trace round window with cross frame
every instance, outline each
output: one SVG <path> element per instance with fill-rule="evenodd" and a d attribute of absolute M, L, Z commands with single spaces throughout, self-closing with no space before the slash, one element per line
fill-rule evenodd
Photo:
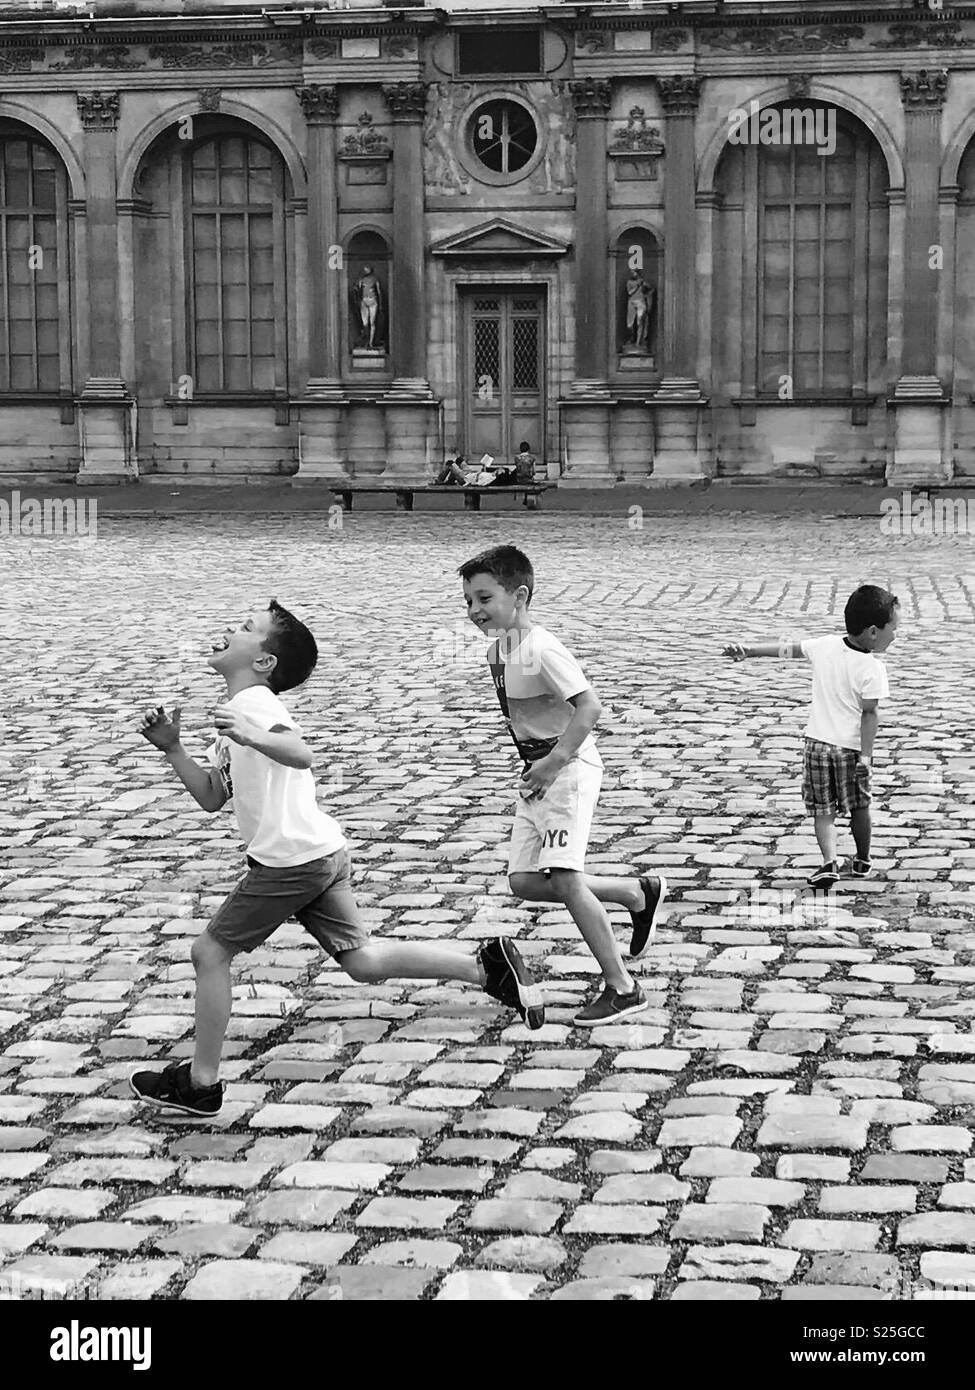
<path fill-rule="evenodd" d="M 466 125 L 465 153 L 471 172 L 481 181 L 496 185 L 512 183 L 528 176 L 536 166 L 542 154 L 540 134 L 534 115 L 526 104 L 505 95 L 479 102 L 472 111 Z"/>

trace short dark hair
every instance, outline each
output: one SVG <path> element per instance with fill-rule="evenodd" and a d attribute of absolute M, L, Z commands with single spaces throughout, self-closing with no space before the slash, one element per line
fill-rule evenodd
<path fill-rule="evenodd" d="M 318 656 L 317 644 L 310 630 L 289 611 L 272 598 L 267 606 L 272 620 L 269 633 L 263 644 L 263 649 L 276 657 L 276 664 L 269 677 L 269 685 L 274 693 L 281 693 L 301 685 L 308 679 L 317 664 Z"/>
<path fill-rule="evenodd" d="M 459 566 L 458 573 L 463 580 L 470 582 L 476 574 L 489 574 L 510 593 L 523 585 L 528 588 L 528 602 L 530 603 L 534 586 L 534 574 L 532 566 L 526 555 L 513 545 L 500 545 L 486 550 Z"/>
<path fill-rule="evenodd" d="M 857 588 L 850 596 L 845 606 L 844 617 L 847 632 L 852 636 L 858 635 L 870 626 L 885 628 L 892 619 L 900 601 L 890 592 L 876 585 L 865 584 Z"/>
<path fill-rule="evenodd" d="M 525 441 L 522 441 L 519 446 L 519 452 L 531 452 L 531 447 L 529 443 Z"/>

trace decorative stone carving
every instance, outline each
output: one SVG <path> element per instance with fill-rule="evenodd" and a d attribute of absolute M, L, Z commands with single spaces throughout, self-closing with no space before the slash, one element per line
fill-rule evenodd
<path fill-rule="evenodd" d="M 850 42 L 864 38 L 864 29 L 858 25 L 824 25 L 803 28 L 790 28 L 768 27 L 723 29 L 713 31 L 701 30 L 703 43 L 709 48 L 735 52 L 784 53 L 809 53 L 848 49 Z"/>
<path fill-rule="evenodd" d="M 959 22 L 934 19 L 927 21 L 920 19 L 916 22 L 898 23 L 887 26 L 887 39 L 871 41 L 871 47 L 882 49 L 901 49 L 927 46 L 935 48 L 967 48 L 975 45 L 975 35 L 962 33 L 962 26 Z"/>
<path fill-rule="evenodd" d="M 788 97 L 793 100 L 808 97 L 811 85 L 811 77 L 807 74 L 791 74 L 787 80 Z"/>
<path fill-rule="evenodd" d="M 390 149 L 388 138 L 374 128 L 372 116 L 367 112 L 362 112 L 357 119 L 357 131 L 347 134 L 344 138 L 341 152 L 343 156 L 389 155 Z"/>
<path fill-rule="evenodd" d="M 82 71 L 96 68 L 123 71 L 139 70 L 145 67 L 145 59 L 133 59 L 129 57 L 129 47 L 123 46 L 102 45 L 97 47 L 89 46 L 72 49 L 64 60 L 51 64 L 51 71 Z"/>
<path fill-rule="evenodd" d="M 577 118 L 592 118 L 603 117 L 608 113 L 611 103 L 611 85 L 609 81 L 589 78 L 570 80 L 568 84 L 569 92 L 573 101 Z"/>
<path fill-rule="evenodd" d="M 697 110 L 700 92 L 701 78 L 690 75 L 679 75 L 671 77 L 658 78 L 665 114 L 669 116 L 692 114 Z"/>
<path fill-rule="evenodd" d="M 664 146 L 659 137 L 659 128 L 648 126 L 645 111 L 640 106 L 630 109 L 627 125 L 616 131 L 608 152 L 611 159 L 615 161 L 615 176 L 617 180 L 644 179 L 657 179 L 657 161 L 664 152 Z"/>
<path fill-rule="evenodd" d="M 416 56 L 416 41 L 411 35 L 384 35 L 381 39 L 381 56 L 391 58 L 408 58 Z"/>
<path fill-rule="evenodd" d="M 429 101 L 423 135 L 423 149 L 425 180 L 430 191 L 437 194 L 470 194 L 472 180 L 460 164 L 454 142 L 463 136 L 458 125 L 458 115 L 468 103 L 474 90 L 473 83 L 455 83 L 443 81 L 429 85 Z"/>
<path fill-rule="evenodd" d="M 924 108 L 933 109 L 942 107 L 945 99 L 948 77 L 947 70 L 922 70 L 912 72 L 902 72 L 900 78 L 902 102 L 906 108 Z"/>
<path fill-rule="evenodd" d="M 298 41 L 281 39 L 265 42 L 235 42 L 219 45 L 159 44 L 149 47 L 149 59 L 160 59 L 163 69 L 191 69 L 264 68 L 281 64 L 291 64 L 301 59 L 302 47 Z"/>
<path fill-rule="evenodd" d="M 221 89 L 216 87 L 209 87 L 199 90 L 198 95 L 201 111 L 211 113 L 218 112 L 220 108 L 221 96 Z"/>
<path fill-rule="evenodd" d="M 400 83 L 384 85 L 382 89 L 394 120 L 418 120 L 424 116 L 427 104 L 427 84 L 420 82 L 400 82 Z"/>
<path fill-rule="evenodd" d="M 675 52 L 685 45 L 689 39 L 689 35 L 687 31 L 677 28 L 663 28 L 653 31 L 653 47 L 654 51 Z"/>
<path fill-rule="evenodd" d="M 307 50 L 312 56 L 321 60 L 334 58 L 338 52 L 338 46 L 335 40 L 323 38 L 308 41 Z"/>
<path fill-rule="evenodd" d="M 339 102 L 336 87 L 313 84 L 295 88 L 296 95 L 301 105 L 306 120 L 309 124 L 324 123 L 335 120 L 338 114 Z"/>
<path fill-rule="evenodd" d="M 119 113 L 119 92 L 96 92 L 77 94 L 77 103 L 83 127 L 87 130 L 113 130 L 117 128 Z"/>
<path fill-rule="evenodd" d="M 575 182 L 575 109 L 564 82 L 554 80 L 544 84 L 519 83 L 514 85 L 537 110 L 543 131 L 544 152 L 542 161 L 529 180 L 529 187 L 534 191 L 545 193 L 559 193 L 571 188 Z"/>
<path fill-rule="evenodd" d="M 609 52 L 611 47 L 610 34 L 605 30 L 596 29 L 577 32 L 575 40 L 576 51 L 591 54 Z"/>

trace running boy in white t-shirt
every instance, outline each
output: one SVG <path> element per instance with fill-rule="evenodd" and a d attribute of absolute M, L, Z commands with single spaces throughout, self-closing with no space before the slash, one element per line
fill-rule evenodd
<path fill-rule="evenodd" d="M 802 795 L 807 809 L 814 817 L 815 833 L 825 863 L 808 879 L 813 888 L 830 890 L 841 876 L 837 855 L 836 814 L 849 814 L 856 852 L 851 869 L 854 878 L 867 878 L 871 872 L 870 772 L 877 729 L 879 700 L 889 697 L 886 669 L 878 657 L 894 641 L 899 619 L 897 597 L 875 585 L 862 585 L 849 597 L 844 612 L 846 637 L 838 634 L 795 642 L 788 641 L 751 646 L 731 643 L 722 653 L 738 661 L 754 656 L 805 657 L 811 662 L 813 674 L 812 702 L 805 734 Z"/>
<path fill-rule="evenodd" d="M 349 849 L 339 824 L 317 806 L 311 751 L 278 695 L 307 681 L 317 662 L 317 646 L 309 629 L 273 599 L 266 611 L 255 614 L 215 643 L 207 663 L 225 679 L 228 698 L 214 713 L 219 738 L 210 750 L 210 768 L 197 764 L 181 747 L 179 706 L 168 718 L 161 706 L 145 714 L 139 731 L 164 753 L 183 784 L 204 810 L 217 811 L 232 797 L 249 870 L 193 944 L 192 959 L 196 974 L 195 1047 L 192 1063 L 170 1063 L 162 1072 L 142 1071 L 130 1076 L 130 1087 L 138 1098 L 160 1108 L 207 1118 L 221 1109 L 223 1088 L 218 1079 L 220 1059 L 231 1010 L 231 961 L 236 954 L 256 949 L 293 915 L 353 980 L 373 983 L 393 978 L 451 979 L 478 985 L 518 1013 L 532 1030 L 545 1023 L 541 996 L 513 941 L 506 937 L 492 938 L 471 955 L 439 944 L 372 940 L 363 924 L 351 889 Z"/>
<path fill-rule="evenodd" d="M 493 638 L 487 654 L 503 714 L 524 764 L 509 853 L 508 874 L 511 892 L 522 900 L 564 903 L 602 970 L 604 987 L 598 998 L 578 1013 L 573 1023 L 587 1028 L 614 1021 L 648 1008 L 646 996 L 626 969 L 602 902 L 613 902 L 629 908 L 633 929 L 629 956 L 639 958 L 653 937 L 657 912 L 667 892 L 664 878 L 653 875 L 630 878 L 595 877 L 584 873 L 585 856 L 604 766 L 591 733 L 602 708 L 578 662 L 557 638 L 531 621 L 528 610 L 534 587 L 534 573 L 528 558 L 514 546 L 498 546 L 482 553 L 460 567 L 468 613 L 474 625 Z"/>

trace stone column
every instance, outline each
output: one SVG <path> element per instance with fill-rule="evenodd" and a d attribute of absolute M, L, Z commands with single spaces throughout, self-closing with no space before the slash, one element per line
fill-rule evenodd
<path fill-rule="evenodd" d="M 951 473 L 950 450 L 945 436 L 949 423 L 947 401 L 937 370 L 938 306 L 943 269 L 930 267 L 930 248 L 939 244 L 939 170 L 941 159 L 941 117 L 949 75 L 945 70 L 922 70 L 900 74 L 901 94 L 905 110 L 905 205 L 903 259 L 903 341 L 901 371 L 891 404 L 895 412 L 893 456 L 888 462 L 887 481 L 900 485 L 946 481 Z"/>
<path fill-rule="evenodd" d="M 338 212 L 335 126 L 339 108 L 338 92 L 334 86 L 310 85 L 295 89 L 306 120 L 308 184 L 308 205 L 306 222 L 306 254 L 308 293 L 309 374 L 299 412 L 298 470 L 291 481 L 296 485 L 326 481 L 341 481 L 349 478 L 343 438 L 343 390 L 341 384 L 340 302 L 344 271 L 331 249 L 338 244 Z"/>
<path fill-rule="evenodd" d="M 608 314 L 610 294 L 607 195 L 607 122 L 611 105 L 611 82 L 590 78 L 569 81 L 568 88 L 576 114 L 575 295 L 575 375 L 569 399 L 562 404 L 563 457 L 565 465 L 562 486 L 597 487 L 614 485 L 615 475 L 611 461 L 611 425 L 613 405 L 608 386 Z"/>
<path fill-rule="evenodd" d="M 424 82 L 401 82 L 382 86 L 393 122 L 393 235 L 390 300 L 390 346 L 394 379 L 384 398 L 387 447 L 384 481 L 429 481 L 436 458 L 437 409 L 427 375 L 427 307 L 425 289 L 425 212 L 423 150 L 423 129 L 428 87 Z"/>
<path fill-rule="evenodd" d="M 662 378 L 653 398 L 655 413 L 654 483 L 679 483 L 710 476 L 713 471 L 705 402 L 697 377 L 698 321 L 694 122 L 698 105 L 701 78 L 683 74 L 659 79 L 666 124 Z"/>
<path fill-rule="evenodd" d="M 86 378 L 80 398 L 80 459 L 77 483 L 84 484 L 132 480 L 137 473 L 132 426 L 132 402 L 121 375 L 121 340 L 119 306 L 119 242 L 118 231 L 116 145 L 119 104 L 119 93 L 98 91 L 77 94 L 78 110 L 84 130 L 84 151 L 87 183 L 85 210 L 87 259 L 88 356 Z"/>

